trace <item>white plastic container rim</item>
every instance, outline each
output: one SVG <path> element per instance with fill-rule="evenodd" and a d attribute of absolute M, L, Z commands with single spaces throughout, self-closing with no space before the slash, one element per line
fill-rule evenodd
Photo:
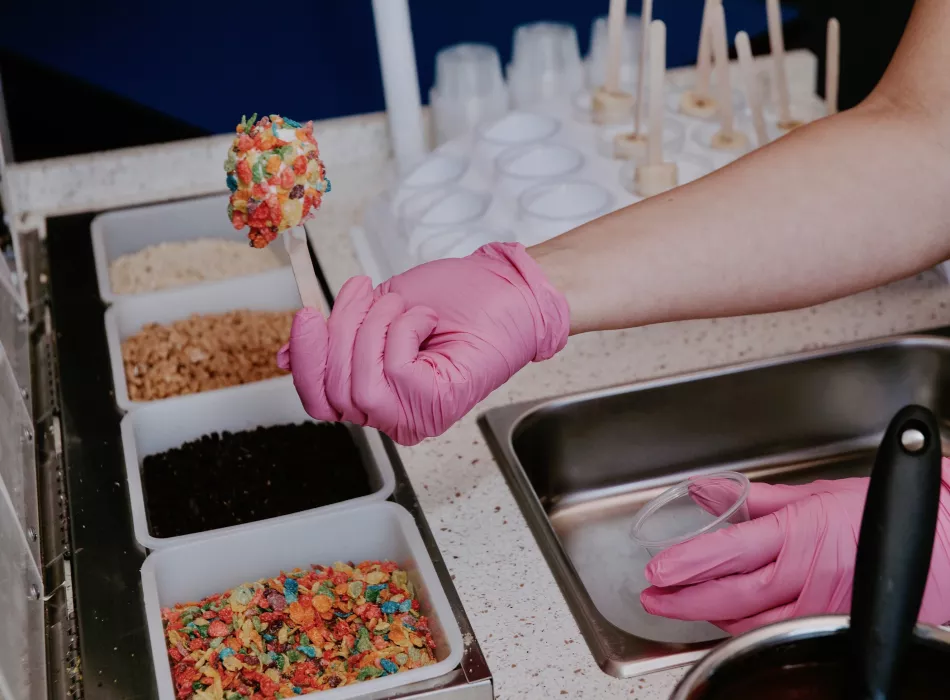
<path fill-rule="evenodd" d="M 217 280 L 177 286 L 162 290 L 132 294 L 117 294 L 111 289 L 110 264 L 120 255 L 136 252 L 160 243 L 183 242 L 209 238 L 241 242 L 244 235 L 234 230 L 226 216 L 228 195 L 215 195 L 174 202 L 123 209 L 103 213 L 94 218 L 90 227 L 94 261 L 100 299 L 107 304 L 137 298 L 162 291 L 193 289 L 222 280 Z M 280 245 L 270 247 L 284 267 L 289 265 L 289 257 Z M 270 270 L 227 279 L 265 278 L 280 270 Z M 108 250 L 120 240 L 123 251 L 117 255 Z"/>
<path fill-rule="evenodd" d="M 162 624 L 161 607 L 195 600 L 295 568 L 305 568 L 311 564 L 329 565 L 336 561 L 393 560 L 406 569 L 417 592 L 422 610 L 429 618 L 438 660 L 435 664 L 328 690 L 301 695 L 338 700 L 380 693 L 410 684 L 443 676 L 456 668 L 462 660 L 463 644 L 461 630 L 412 516 L 401 506 L 391 503 L 379 503 L 355 508 L 336 514 L 315 514 L 290 522 L 260 524 L 250 532 L 225 534 L 199 542 L 166 549 L 148 556 L 141 570 L 143 594 L 148 629 L 160 700 L 176 700 Z M 333 533 L 332 537 L 313 536 L 320 531 Z"/>
<path fill-rule="evenodd" d="M 373 491 L 365 496 L 282 516 L 192 534 L 169 537 L 155 537 L 150 533 L 147 520 L 141 470 L 145 456 L 174 448 L 213 432 L 252 430 L 256 427 L 315 421 L 307 415 L 300 403 L 289 376 L 276 381 L 243 385 L 226 395 L 216 392 L 208 392 L 169 399 L 127 414 L 119 423 L 135 538 L 143 547 L 154 550 L 207 540 L 224 534 L 248 532 L 263 524 L 286 522 L 309 517 L 316 513 L 333 513 L 367 503 L 387 500 L 395 489 L 395 474 L 379 433 L 371 429 L 361 429 L 370 453 L 362 455 L 364 463 L 370 457 L 377 472 L 372 473 L 370 465 L 366 465 Z M 161 445 L 161 449 L 141 450 L 139 431 L 147 432 L 150 439 Z M 313 468 L 319 468 L 319 456 L 315 452 Z"/>
<path fill-rule="evenodd" d="M 120 409 L 126 412 L 157 402 L 171 400 L 134 401 L 130 398 L 122 354 L 122 341 L 149 323 L 167 324 L 188 318 L 191 314 L 221 314 L 236 310 L 279 311 L 295 311 L 302 306 L 291 267 L 284 267 L 263 274 L 206 283 L 200 286 L 172 289 L 121 299 L 105 311 L 104 320 L 116 402 Z M 243 385 L 238 385 L 199 393 L 229 396 Z M 287 377 L 278 377 L 255 383 L 279 381 Z"/>

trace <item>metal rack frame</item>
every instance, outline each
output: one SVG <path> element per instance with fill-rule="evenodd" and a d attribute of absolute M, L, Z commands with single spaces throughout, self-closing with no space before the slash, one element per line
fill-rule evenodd
<path fill-rule="evenodd" d="M 45 237 L 32 230 L 19 237 L 25 266 L 31 335 L 32 401 L 35 429 L 39 526 L 36 535 L 42 554 L 45 602 L 48 697 L 58 700 L 101 700 L 118 697 L 152 698 L 157 696 L 141 598 L 139 569 L 146 554 L 133 537 L 118 428 L 121 415 L 114 403 L 102 322 L 103 306 L 97 294 L 88 227 L 95 213 L 47 219 Z M 448 676 L 404 687 L 397 695 L 369 694 L 365 697 L 434 698 L 489 700 L 494 696 L 491 673 L 393 443 L 384 441 L 396 475 L 396 489 L 391 499 L 408 509 L 416 521 L 466 641 L 461 666 Z"/>

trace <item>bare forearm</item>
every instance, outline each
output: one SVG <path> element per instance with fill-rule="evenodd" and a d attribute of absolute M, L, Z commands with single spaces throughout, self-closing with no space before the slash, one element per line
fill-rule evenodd
<path fill-rule="evenodd" d="M 912 274 L 950 257 L 950 74 L 943 68 L 950 59 L 950 4 L 942 0 L 917 0 L 901 45 L 875 93 L 861 106 L 801 129 L 703 179 L 619 211 L 530 250 L 555 285 L 566 294 L 571 308 L 572 332 L 627 327 L 674 320 L 759 313 L 806 306 L 856 292 Z"/>
<path fill-rule="evenodd" d="M 926 124 L 915 128 L 888 106 L 871 103 L 800 130 L 699 181 L 621 210 L 530 250 L 557 287 L 565 293 L 571 306 L 573 333 L 695 318 L 739 315 L 796 308 L 843 296 L 909 275 L 950 256 L 950 154 L 927 136 Z"/>

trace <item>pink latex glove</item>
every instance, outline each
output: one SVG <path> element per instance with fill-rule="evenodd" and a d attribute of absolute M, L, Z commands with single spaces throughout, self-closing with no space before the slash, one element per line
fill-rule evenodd
<path fill-rule="evenodd" d="M 374 291 L 367 277 L 352 278 L 341 289 L 328 323 L 315 311 L 303 309 L 294 318 L 290 342 L 278 354 L 278 364 L 292 370 L 295 386 L 308 413 L 319 420 L 346 421 L 379 429 L 401 444 L 411 445 L 442 433 L 526 364 L 550 358 L 565 346 L 569 331 L 569 312 L 566 299 L 549 284 L 541 269 L 520 244 L 488 244 L 468 257 L 435 261 L 416 267 L 383 283 Z"/>
<path fill-rule="evenodd" d="M 645 575 L 652 585 L 641 593 L 642 606 L 651 614 L 682 620 L 707 620 L 733 635 L 776 621 L 808 615 L 850 612 L 854 563 L 868 483 L 867 477 L 832 481 L 817 481 L 800 487 L 753 483 L 748 500 L 751 520 L 697 538 L 661 552 L 646 566 Z M 931 567 L 919 619 L 930 624 L 943 624 L 950 620 L 950 460 L 942 463 L 943 481 L 936 538 Z M 719 513 L 736 500 L 732 484 L 697 486 L 690 495 L 709 512 Z"/>

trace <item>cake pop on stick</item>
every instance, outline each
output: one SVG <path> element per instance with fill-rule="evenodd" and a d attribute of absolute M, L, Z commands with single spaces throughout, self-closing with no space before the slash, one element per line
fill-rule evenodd
<path fill-rule="evenodd" d="M 664 95 L 665 72 L 666 34 L 665 24 L 659 20 L 654 20 L 649 27 L 650 108 L 649 113 L 648 155 L 647 162 L 637 166 L 635 173 L 635 188 L 638 194 L 644 197 L 649 197 L 676 187 L 678 183 L 678 170 L 676 164 L 663 161 L 663 116 L 665 108 Z"/>
<path fill-rule="evenodd" d="M 772 62 L 773 80 L 776 87 L 778 106 L 778 127 L 784 131 L 788 131 L 802 125 L 801 121 L 792 118 L 790 110 L 790 101 L 785 64 L 785 54 L 780 2 L 779 0 L 766 0 L 768 32 Z"/>
<path fill-rule="evenodd" d="M 326 312 L 325 305 L 309 254 L 303 222 L 314 214 L 320 206 L 324 194 L 331 189 L 313 132 L 312 122 L 302 124 L 278 115 L 263 116 L 257 121 L 255 113 L 250 120 L 242 118 L 225 163 L 226 182 L 231 194 L 228 207 L 228 216 L 236 230 L 249 227 L 248 238 L 252 247 L 263 248 L 283 233 L 303 306 Z"/>
<path fill-rule="evenodd" d="M 679 107 L 682 113 L 691 116 L 704 119 L 710 119 L 716 115 L 716 102 L 711 92 L 711 79 L 713 55 L 712 35 L 710 24 L 712 7 L 721 4 L 721 0 L 706 0 L 702 20 L 698 50 L 696 87 L 683 93 Z"/>
<path fill-rule="evenodd" d="M 825 93 L 826 111 L 828 115 L 837 113 L 838 107 L 839 74 L 840 68 L 840 24 L 836 18 L 830 18 L 827 25 L 826 46 L 826 68 Z"/>
<path fill-rule="evenodd" d="M 741 31 L 736 35 L 735 42 L 747 100 L 750 107 L 758 148 L 768 143 L 768 138 L 757 77 L 752 54 L 749 36 L 745 31 Z"/>
<path fill-rule="evenodd" d="M 607 24 L 607 60 L 605 72 L 605 84 L 595 90 L 592 99 L 592 119 L 594 123 L 605 125 L 622 123 L 628 120 L 634 108 L 634 97 L 620 88 L 620 69 L 624 28 L 626 17 L 626 0 L 610 0 Z"/>
<path fill-rule="evenodd" d="M 720 128 L 712 137 L 710 146 L 715 149 L 739 151 L 746 151 L 749 146 L 748 138 L 744 133 L 735 129 L 730 75 L 724 9 L 721 3 L 712 8 L 711 28 L 717 78 L 717 86 L 719 94 L 717 102 Z"/>

